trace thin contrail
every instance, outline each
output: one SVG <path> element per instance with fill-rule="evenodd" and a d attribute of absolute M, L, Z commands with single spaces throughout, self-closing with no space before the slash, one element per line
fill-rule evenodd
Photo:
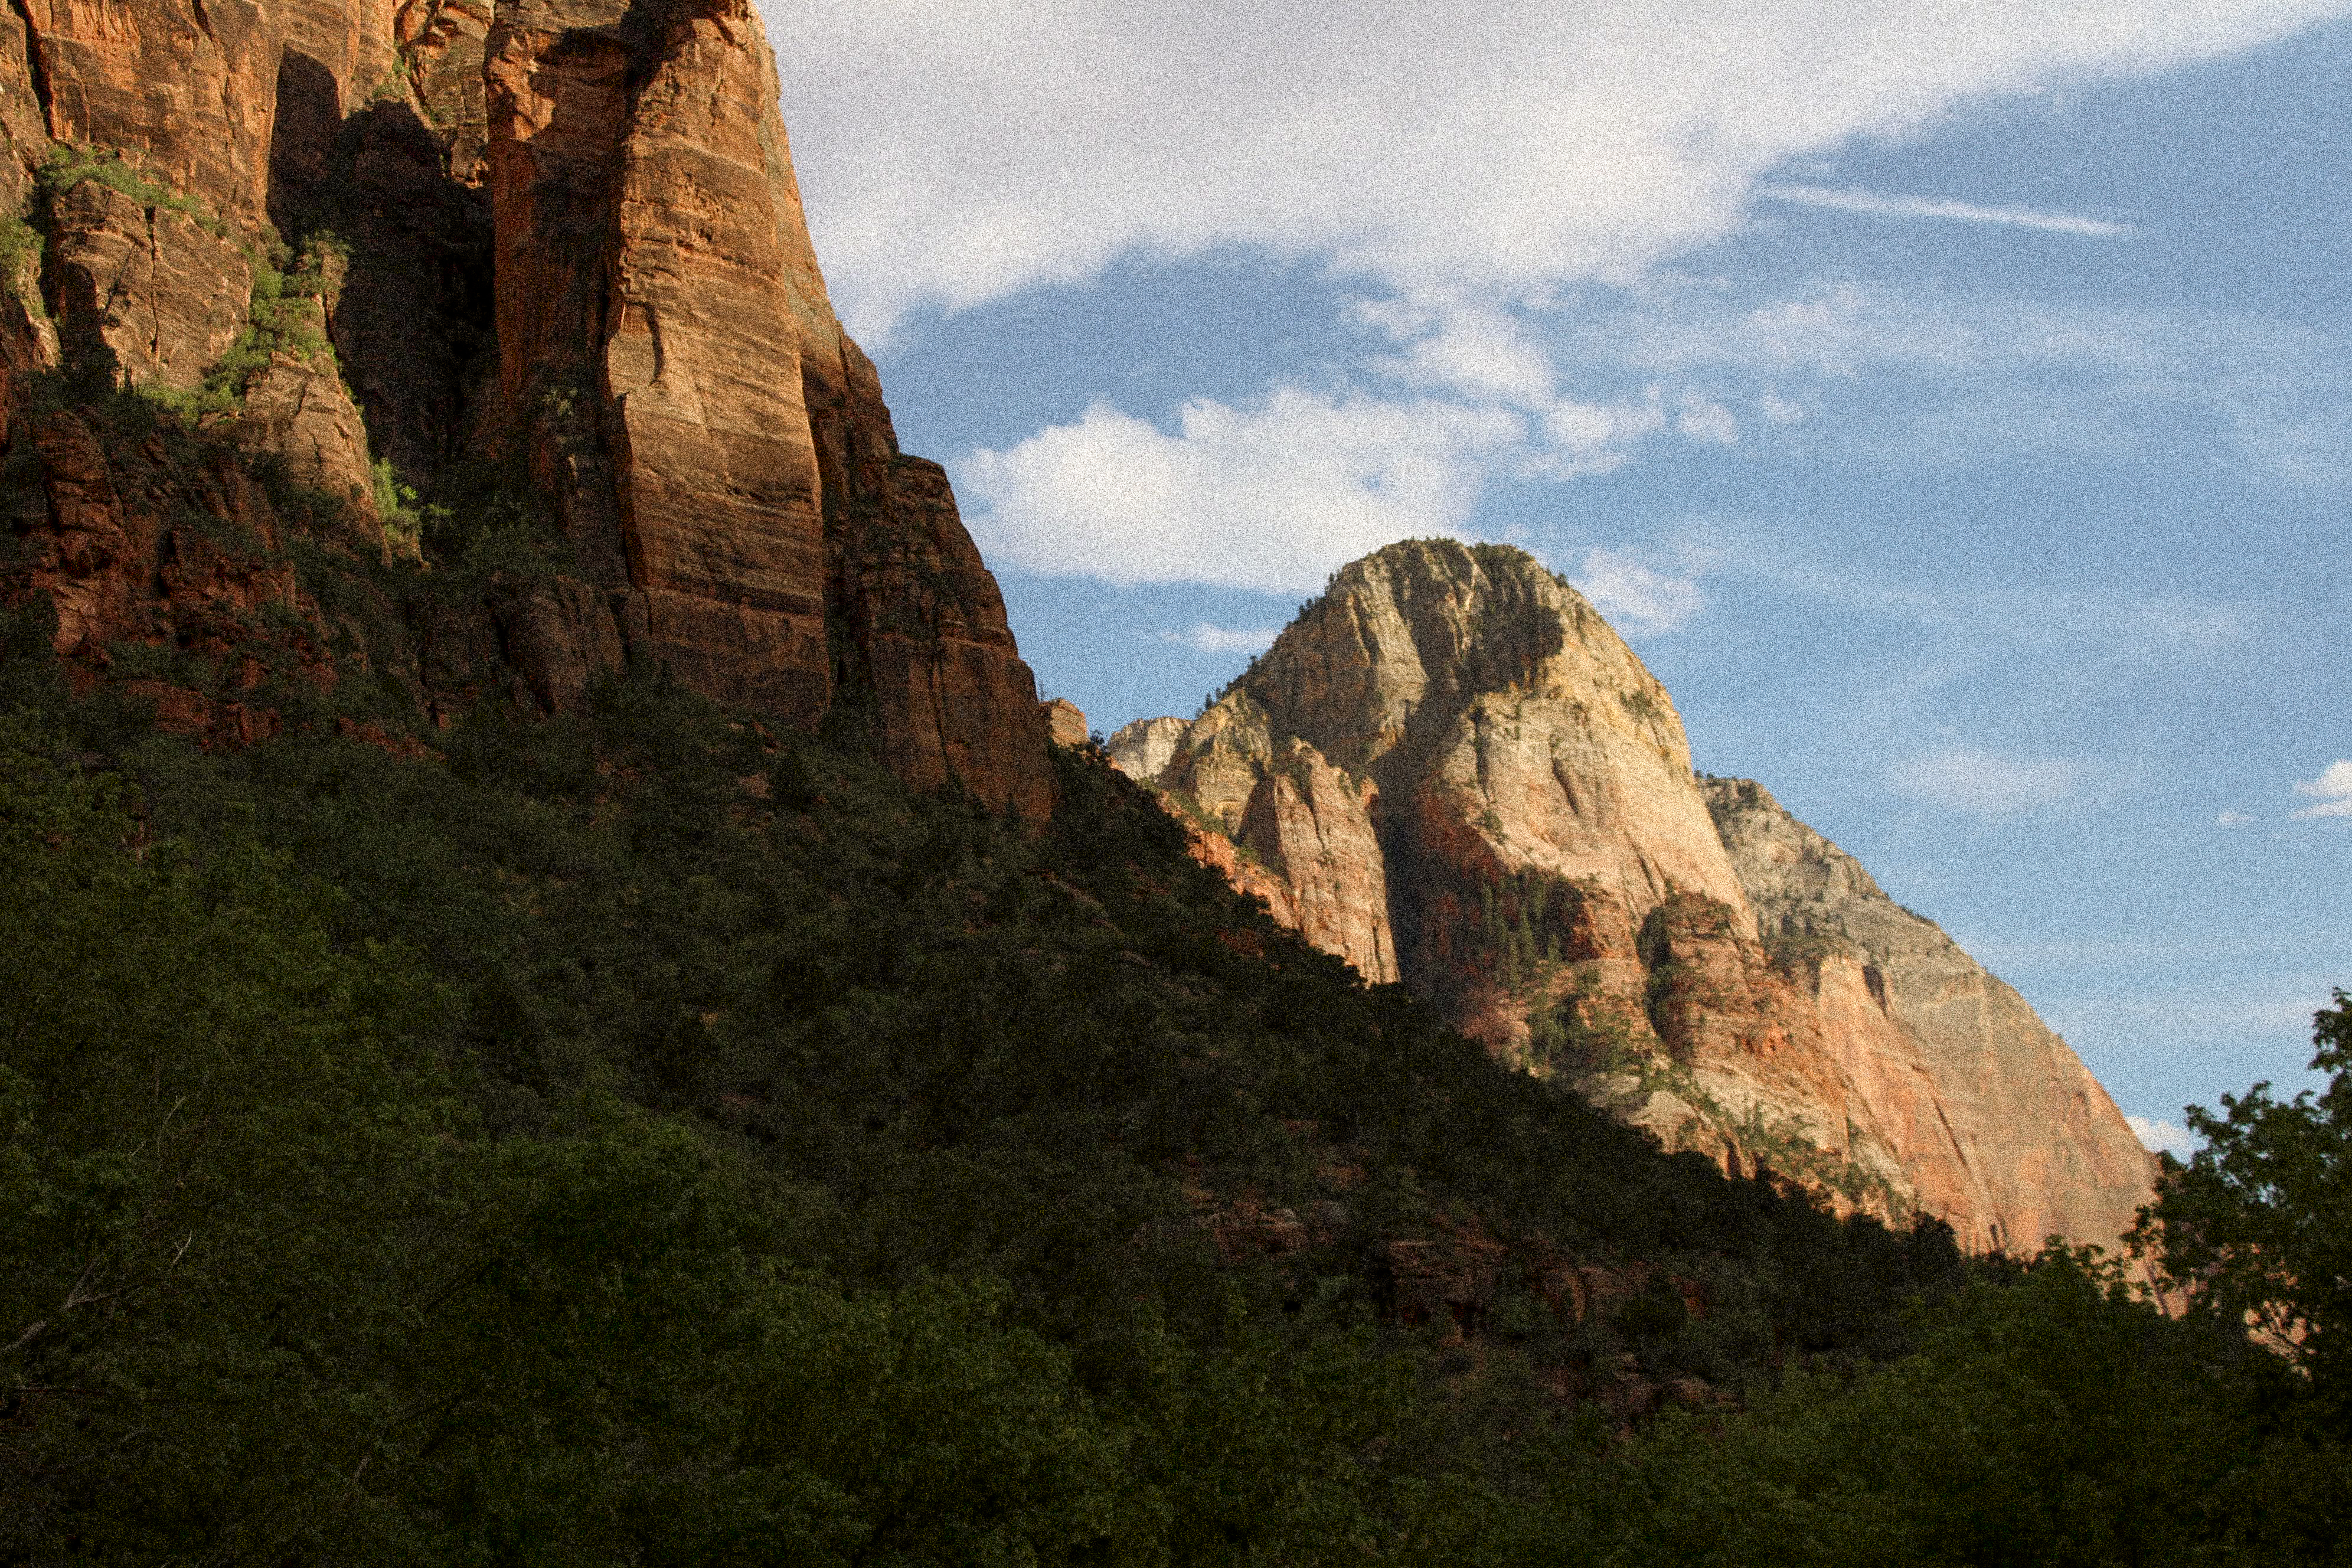
<path fill-rule="evenodd" d="M 1914 217 L 2018 227 L 2096 238 L 2127 237 L 2137 232 L 2129 225 L 2065 214 L 2047 213 L 2022 207 L 1985 205 L 1952 200 L 1886 195 L 1863 191 L 1794 184 L 1771 184 L 1758 187 L 1755 194 L 1763 200 L 1894 217 Z"/>

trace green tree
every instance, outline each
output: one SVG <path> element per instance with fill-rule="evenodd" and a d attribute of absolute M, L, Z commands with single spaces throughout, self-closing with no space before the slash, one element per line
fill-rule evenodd
<path fill-rule="evenodd" d="M 2195 1310 L 2246 1324 L 2256 1338 L 2305 1370 L 2340 1414 L 2352 1400 L 2352 996 L 2337 989 L 2334 1005 L 2315 1015 L 2315 1069 L 2331 1074 L 2327 1088 L 2281 1101 L 2261 1082 L 2242 1097 L 2223 1096 L 2221 1115 L 2190 1106 L 2186 1117 L 2206 1143 L 2186 1164 L 2168 1160 L 2155 1205 L 2145 1211 L 2132 1238 L 2135 1253 L 2152 1257 L 2168 1281 L 2189 1291 Z"/>
<path fill-rule="evenodd" d="M 2250 1365 L 2204 1323 L 2176 1321 L 2134 1294 L 2118 1266 L 2084 1250 L 2049 1249 L 2012 1280 L 1979 1279 L 1954 1300 L 1919 1313 L 1920 1346 L 1913 1355 L 1874 1371 L 1790 1371 L 1782 1386 L 1735 1415 L 1669 1415 L 1599 1470 L 1565 1472 L 1542 1533 L 1499 1560 L 1833 1568 L 1917 1563 L 1995 1565 L 2336 1563 L 2346 1495 L 2342 1447 L 2263 1422 L 2277 1368 Z"/>

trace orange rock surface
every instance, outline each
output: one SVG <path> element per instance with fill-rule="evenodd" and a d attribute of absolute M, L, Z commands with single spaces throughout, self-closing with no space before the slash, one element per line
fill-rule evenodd
<path fill-rule="evenodd" d="M 361 548 L 378 520 L 371 463 L 385 458 L 464 529 L 474 517 L 548 511 L 564 546 L 557 572 L 498 583 L 467 624 L 421 627 L 415 683 L 433 711 L 502 687 L 551 709 L 580 703 L 596 672 L 643 658 L 697 690 L 805 725 L 848 707 L 896 771 L 924 787 L 957 781 L 993 805 L 1041 816 L 1054 805 L 1045 723 L 998 596 L 937 466 L 900 453 L 873 368 L 835 319 L 805 228 L 761 18 L 748 0 L 121 0 L 99 6 L 26 0 L 0 28 L 0 198 L 39 227 L 43 243 L 0 318 L 0 408 L 13 443 L 34 377 L 60 370 L 143 391 L 218 398 L 224 357 L 247 341 L 292 246 L 332 231 L 350 249 L 312 305 L 292 300 L 272 319 L 323 329 L 335 354 L 278 353 L 233 386 L 235 441 L 342 507 Z M 32 564 L 0 587 L 58 599 L 63 652 L 148 635 L 133 602 L 152 580 L 152 539 L 135 517 L 86 521 L 127 479 L 121 453 L 43 474 L 76 521 L 26 525 Z M 118 540 L 105 568 L 74 538 Z M 469 667 L 457 690 L 441 666 Z"/>
<path fill-rule="evenodd" d="M 1424 540 L 1392 546 L 1344 569 L 1253 668 L 1192 722 L 1160 718 L 1128 726 L 1110 742 L 1114 763 L 1156 785 L 1195 834 L 1199 853 L 1309 939 L 1375 980 L 1401 977 L 1502 1058 L 1562 1079 L 1670 1147 L 1701 1152 L 1735 1173 L 1797 1183 L 1843 1210 L 1944 1218 L 1970 1247 L 2033 1250 L 2048 1234 L 2111 1246 L 2148 1195 L 2150 1162 L 2089 1073 L 2023 1004 L 1927 922 L 1902 911 L 1848 858 L 1750 786 L 1696 778 L 1672 700 L 1576 591 L 1517 550 Z"/>

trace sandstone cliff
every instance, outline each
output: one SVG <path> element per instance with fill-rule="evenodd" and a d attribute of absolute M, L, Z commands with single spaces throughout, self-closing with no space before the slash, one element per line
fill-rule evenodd
<path fill-rule="evenodd" d="M 1345 568 L 1264 656 L 1195 721 L 1140 721 L 1111 739 L 1114 763 L 1155 784 L 1195 835 L 1199 853 L 1313 941 L 1375 980 L 1402 979 L 1498 1055 L 1539 1074 L 1561 1076 L 1674 1148 L 1698 1150 L 1733 1171 L 1804 1184 L 1843 1208 L 1945 1217 L 1969 1246 L 2034 1247 L 2046 1233 L 2111 1245 L 2147 1192 L 2147 1159 L 2088 1073 L 2022 1005 L 1926 922 L 1902 913 L 1845 858 L 1780 813 L 1700 785 L 1672 700 L 1638 658 L 1576 592 L 1517 550 L 1421 540 L 1391 547 Z"/>
<path fill-rule="evenodd" d="M 255 583 L 302 537 L 456 559 L 507 533 L 530 536 L 535 570 L 493 570 L 473 603 L 414 614 L 386 671 L 428 720 L 503 689 L 548 710 L 579 705 L 597 673 L 644 658 L 695 689 L 806 726 L 833 717 L 864 729 L 895 769 L 923 786 L 957 780 L 991 803 L 1036 816 L 1052 808 L 1045 724 L 998 597 L 937 465 L 900 453 L 873 368 L 835 319 L 805 229 L 761 19 L 749 0 L 133 0 L 93 7 L 26 0 L 0 23 L 0 186 L 9 300 L 0 311 L 0 408 L 14 472 L 0 595 L 55 602 L 59 651 L 92 679 L 114 671 L 129 644 L 216 655 L 204 625 L 278 603 L 325 648 L 335 631 L 300 584 L 194 598 L 163 582 L 194 534 L 237 539 Z M 121 416 L 126 396 L 171 416 L 159 433 Z M 313 683 L 331 688 L 347 672 L 321 654 Z M 226 454 L 242 454 L 268 484 L 245 484 Z M 210 731 L 222 703 L 187 686 Z"/>
<path fill-rule="evenodd" d="M 1984 1210 L 2002 1215 L 2002 1237 L 2021 1247 L 2050 1233 L 2096 1239 L 2126 1229 L 2147 1194 L 2152 1163 L 2096 1079 L 2015 991 L 1985 971 L 1935 924 L 1890 900 L 1854 858 L 1786 812 L 1760 785 L 1742 779 L 1706 779 L 1702 786 L 1752 907 L 1796 970 L 1859 963 L 1882 1007 L 1915 1042 Z"/>

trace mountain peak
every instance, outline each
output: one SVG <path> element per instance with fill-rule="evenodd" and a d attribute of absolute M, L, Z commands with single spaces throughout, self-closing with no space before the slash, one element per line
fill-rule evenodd
<path fill-rule="evenodd" d="M 1306 738 L 1338 766 L 1369 777 L 1421 768 L 1472 708 L 1562 700 L 1580 706 L 1580 722 L 1654 751 L 1666 772 L 1688 771 L 1688 744 L 1667 692 L 1580 594 L 1528 553 L 1507 544 L 1471 544 L 1443 538 L 1403 541 L 1346 565 L 1226 694 L 1255 705 L 1269 725 Z"/>
<path fill-rule="evenodd" d="M 1934 1213 L 1976 1247 L 2035 1245 L 2047 1233 L 2111 1245 L 2147 1194 L 2147 1163 L 2113 1105 L 2054 1035 L 1929 923 L 1894 905 L 1856 862 L 1780 809 L 1758 784 L 1696 778 L 1684 730 L 1665 689 L 1581 595 L 1522 550 L 1420 538 L 1350 562 L 1238 680 L 1192 721 L 1140 721 L 1112 738 L 1114 763 L 1159 787 L 1194 830 L 1202 855 L 1308 937 L 1374 980 L 1401 979 L 1500 1057 L 1539 1075 L 1562 1077 L 1671 1148 L 1701 1151 L 1737 1173 L 1770 1173 L 1891 1220 Z"/>

